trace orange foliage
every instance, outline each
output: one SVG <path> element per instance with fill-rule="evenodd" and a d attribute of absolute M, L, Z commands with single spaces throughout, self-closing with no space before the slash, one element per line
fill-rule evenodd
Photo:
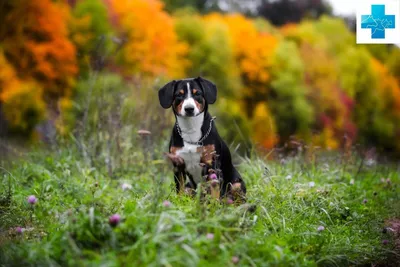
<path fill-rule="evenodd" d="M 188 48 L 185 44 L 178 42 L 177 36 L 174 30 L 174 19 L 164 11 L 162 2 L 158 0 L 137 0 L 133 1 L 125 0 L 110 0 L 114 15 L 118 18 L 118 29 L 122 35 L 126 37 L 122 52 L 120 59 L 125 68 L 126 74 L 133 74 L 142 73 L 150 77 L 158 75 L 166 75 L 170 77 L 180 77 L 184 76 L 184 71 L 187 61 L 183 60 L 183 56 L 187 53 Z"/>
<path fill-rule="evenodd" d="M 252 21 L 239 14 L 235 14 L 223 16 L 215 13 L 205 17 L 206 20 L 223 20 L 228 25 L 233 41 L 233 48 L 236 59 L 238 63 L 242 78 L 247 85 L 254 84 L 266 84 L 270 79 L 270 74 L 269 69 L 271 66 L 271 59 L 278 41 L 277 38 L 267 33 L 257 31 L 257 29 Z M 263 90 L 257 86 L 256 90 Z"/>
<path fill-rule="evenodd" d="M 18 79 L 14 69 L 7 61 L 2 51 L 0 51 L 0 101 L 2 104 L 2 110 L 8 122 L 13 129 L 30 132 L 37 122 L 43 117 L 45 105 L 42 99 L 42 90 L 34 81 L 25 82 Z"/>
<path fill-rule="evenodd" d="M 67 5 L 63 3 L 54 2 L 50 0 L 38 0 L 34 1 L 26 0 L 21 0 L 17 4 L 13 4 L 12 9 L 6 17 L 5 24 L 8 25 L 4 42 L 4 51 L 9 61 L 18 71 L 19 78 L 26 79 L 32 78 L 42 85 L 46 95 L 56 97 L 70 95 L 70 88 L 73 86 L 74 76 L 77 72 L 75 53 L 75 48 L 68 38 L 67 23 L 69 12 Z"/>
<path fill-rule="evenodd" d="M 398 83 L 396 78 L 392 75 L 390 73 L 386 66 L 376 59 L 372 58 L 372 62 L 371 62 L 373 70 L 377 77 L 378 81 L 378 92 L 381 99 L 385 99 L 386 104 L 386 108 L 392 111 L 392 115 L 397 116 L 400 120 L 400 87 Z"/>

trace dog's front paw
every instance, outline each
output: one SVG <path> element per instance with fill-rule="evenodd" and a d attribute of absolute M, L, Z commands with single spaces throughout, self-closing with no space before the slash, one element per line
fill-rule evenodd
<path fill-rule="evenodd" d="M 172 163 L 178 166 L 184 165 L 185 161 L 184 163 L 183 157 L 182 159 L 180 156 L 170 153 L 165 153 L 166 156 L 170 159 Z"/>

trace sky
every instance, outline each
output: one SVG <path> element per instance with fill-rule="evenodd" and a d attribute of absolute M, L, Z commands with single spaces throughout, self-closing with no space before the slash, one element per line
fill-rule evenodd
<path fill-rule="evenodd" d="M 360 1 L 350 0 L 327 0 L 331 5 L 333 9 L 335 15 L 354 15 L 355 17 L 357 4 Z"/>

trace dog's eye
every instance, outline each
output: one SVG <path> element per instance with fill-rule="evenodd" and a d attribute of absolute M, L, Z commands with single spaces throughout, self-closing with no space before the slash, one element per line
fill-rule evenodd
<path fill-rule="evenodd" d="M 192 93 L 196 96 L 200 96 L 201 95 L 201 91 L 196 90 Z"/>

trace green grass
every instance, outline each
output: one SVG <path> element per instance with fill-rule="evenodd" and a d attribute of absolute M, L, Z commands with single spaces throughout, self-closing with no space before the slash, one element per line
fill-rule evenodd
<path fill-rule="evenodd" d="M 0 266 L 235 266 L 232 257 L 239 257 L 239 266 L 329 266 L 368 265 L 375 263 L 387 263 L 394 254 L 395 242 L 390 234 L 382 232 L 386 219 L 400 217 L 399 167 L 386 165 L 360 166 L 361 159 L 345 165 L 338 164 L 341 155 L 319 156 L 315 164 L 309 164 L 301 157 L 287 159 L 285 164 L 253 158 L 243 160 L 239 168 L 248 186 L 248 203 L 240 207 L 176 195 L 173 189 L 172 170 L 159 153 L 147 158 L 139 151 L 130 155 L 130 163 L 114 169 L 111 175 L 104 162 L 89 162 L 72 148 L 65 148 L 50 152 L 33 153 L 23 160 L 18 160 L 10 167 L 1 169 L 0 244 Z M 114 228 L 109 225 L 108 217 L 116 213 L 122 216 L 122 222 Z M 28 195 L 35 195 L 39 200 L 33 208 L 27 203 Z M 123 182 L 131 184 L 133 189 L 124 191 L 120 187 Z M 21 235 L 15 232 L 17 225 L 26 229 Z M 163 205 L 164 199 L 171 202 L 170 208 Z M 325 226 L 323 231 L 316 230 L 320 226 Z M 209 233 L 213 233 L 213 239 L 207 238 Z M 383 239 L 390 242 L 386 245 L 382 244 Z M 255 212 L 251 205 L 256 205 Z"/>

